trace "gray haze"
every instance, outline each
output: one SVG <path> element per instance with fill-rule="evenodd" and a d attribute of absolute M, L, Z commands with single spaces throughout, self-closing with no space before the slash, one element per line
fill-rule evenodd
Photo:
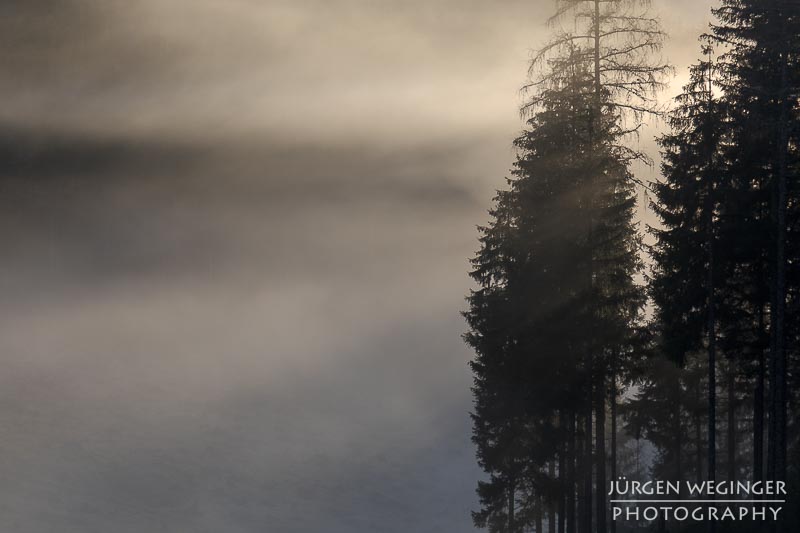
<path fill-rule="evenodd" d="M 138 0 L 25 0 L 0 4 L 0 236 L 4 258 L 0 265 L 0 530 L 17 533 L 270 532 L 291 533 L 468 532 L 478 472 L 470 437 L 469 352 L 460 339 L 468 263 L 492 196 L 513 160 L 511 141 L 520 127 L 517 110 L 529 52 L 544 40 L 550 0 Z M 678 86 L 708 19 L 709 0 L 653 0 L 673 38 L 664 54 L 678 67 Z"/>

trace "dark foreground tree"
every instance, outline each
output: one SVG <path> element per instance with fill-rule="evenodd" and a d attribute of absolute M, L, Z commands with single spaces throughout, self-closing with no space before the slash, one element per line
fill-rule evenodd
<path fill-rule="evenodd" d="M 651 98 L 666 67 L 647 58 L 659 48 L 663 35 L 654 20 L 636 11 L 639 1 L 561 1 L 558 18 L 571 16 L 577 23 L 575 32 L 558 31 L 553 41 L 533 60 L 536 81 L 529 86 L 531 98 L 524 110 L 529 118 L 526 131 L 515 141 L 520 153 L 507 190 L 498 193 L 490 224 L 481 230 L 481 248 L 473 262 L 473 277 L 479 286 L 469 297 L 467 342 L 475 349 L 474 423 L 479 462 L 490 477 L 478 486 L 482 509 L 474 514 L 475 523 L 492 531 L 521 531 L 539 524 L 542 504 L 557 510 L 558 531 L 592 531 L 594 514 L 597 531 L 606 531 L 606 413 L 609 395 L 616 401 L 627 361 L 631 360 L 643 301 L 642 288 L 634 282 L 642 266 L 638 233 L 634 223 L 635 189 L 629 163 L 644 156 L 626 145 L 626 140 L 639 128 L 626 120 L 654 110 Z"/>
<path fill-rule="evenodd" d="M 671 133 L 663 138 L 665 182 L 655 186 L 658 192 L 655 207 L 664 224 L 656 232 L 655 273 L 651 286 L 664 353 L 675 361 L 692 361 L 701 348 L 708 354 L 708 476 L 718 476 L 716 440 L 720 421 L 716 415 L 716 374 L 720 368 L 726 377 L 726 478 L 735 479 L 744 472 L 756 479 L 793 479 L 798 474 L 788 470 L 787 454 L 797 437 L 787 413 L 794 399 L 791 384 L 797 375 L 798 305 L 798 171 L 798 96 L 800 92 L 800 2 L 792 0 L 723 0 L 720 8 L 714 10 L 717 20 L 708 39 L 719 59 L 715 66 L 715 92 L 708 87 L 710 64 L 704 61 L 692 71 L 692 79 L 673 116 Z M 743 434 L 737 410 L 743 396 L 749 398 L 753 413 L 748 434 Z M 763 447 L 765 421 L 768 428 L 766 458 Z M 788 521 L 778 526 L 789 529 Z"/>
<path fill-rule="evenodd" d="M 717 372 L 718 320 L 721 305 L 720 286 L 730 262 L 720 257 L 723 250 L 721 245 L 720 199 L 727 191 L 725 162 L 722 156 L 724 115 L 723 105 L 714 98 L 712 80 L 714 65 L 709 59 L 692 67 L 690 81 L 677 100 L 678 105 L 670 118 L 671 133 L 659 139 L 663 150 L 663 181 L 654 184 L 656 195 L 653 205 L 662 225 L 651 230 L 657 240 L 651 251 L 655 264 L 650 282 L 650 293 L 656 308 L 656 326 L 659 330 L 662 350 L 665 356 L 679 367 L 684 366 L 691 352 L 702 349 L 704 340 L 707 357 L 707 480 L 716 480 L 717 393 L 716 388 Z M 672 445 L 660 448 L 674 463 L 670 478 L 681 480 L 681 441 L 666 439 Z M 648 382 L 652 387 L 644 388 L 642 402 L 651 401 L 652 392 L 660 390 L 654 376 Z M 651 429 L 649 436 L 654 443 L 659 444 L 659 432 Z M 680 390 L 680 377 L 676 376 L 675 389 Z M 681 394 L 674 394 L 671 402 L 679 401 Z M 674 431 L 664 431 L 664 435 L 674 435 Z"/>
<path fill-rule="evenodd" d="M 719 21 L 713 28 L 713 34 L 719 44 L 726 49 L 724 92 L 734 111 L 732 128 L 737 146 L 750 146 L 747 159 L 740 159 L 732 172 L 748 176 L 754 194 L 767 191 L 771 231 L 762 235 L 770 282 L 769 315 L 769 387 L 768 476 L 773 479 L 786 479 L 788 431 L 787 421 L 789 358 L 796 357 L 796 329 L 788 326 L 792 321 L 786 313 L 795 309 L 793 296 L 797 294 L 797 278 L 790 274 L 797 258 L 797 239 L 791 237 L 797 221 L 797 186 L 798 96 L 800 89 L 800 2 L 788 0 L 724 0 L 715 13 Z"/>

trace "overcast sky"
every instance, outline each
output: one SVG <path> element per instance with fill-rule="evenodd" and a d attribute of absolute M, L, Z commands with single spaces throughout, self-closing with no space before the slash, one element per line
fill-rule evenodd
<path fill-rule="evenodd" d="M 485 223 L 493 189 L 501 186 L 514 155 L 510 142 L 521 127 L 518 110 L 530 50 L 543 43 L 551 0 L 19 0 L 0 3 L 0 242 L 4 251 L 0 269 L 0 530 L 17 533 L 268 532 L 290 533 L 469 532 L 478 471 L 470 438 L 470 353 L 460 340 L 469 258 L 477 247 L 475 225 Z M 676 90 L 708 21 L 709 0 L 653 0 L 671 38 L 664 55 L 677 66 Z"/>

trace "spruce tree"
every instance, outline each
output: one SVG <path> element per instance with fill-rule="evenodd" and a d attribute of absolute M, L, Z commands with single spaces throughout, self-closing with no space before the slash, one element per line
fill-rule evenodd
<path fill-rule="evenodd" d="M 542 508 L 557 509 L 557 531 L 570 533 L 594 530 L 606 531 L 606 492 L 605 414 L 611 396 L 613 414 L 629 361 L 635 358 L 644 294 L 635 280 L 642 268 L 640 239 L 634 220 L 636 180 L 629 169 L 632 160 L 647 158 L 628 144 L 644 114 L 655 112 L 653 95 L 668 67 L 650 58 L 660 48 L 663 35 L 656 20 L 640 11 L 641 2 L 630 0 L 564 0 L 552 22 L 574 17 L 576 31 L 557 30 L 554 39 L 533 59 L 531 71 L 536 79 L 527 87 L 530 98 L 522 110 L 528 118 L 525 130 L 515 143 L 520 152 L 506 190 L 498 192 L 489 225 L 481 229 L 481 246 L 473 262 L 472 276 L 478 286 L 469 296 L 467 341 L 477 353 L 472 365 L 475 378 L 474 439 L 480 464 L 490 477 L 478 485 L 482 508 L 473 515 L 476 525 L 495 531 L 517 531 L 543 525 Z"/>
<path fill-rule="evenodd" d="M 590 149 L 599 165 L 588 176 L 586 187 L 582 192 L 586 216 L 586 305 L 589 319 L 584 325 L 588 333 L 584 365 L 587 371 L 587 406 L 584 416 L 584 464 L 592 465 L 594 445 L 597 493 L 601 494 L 606 485 L 605 414 L 610 391 L 616 396 L 617 374 L 632 349 L 635 327 L 642 302 L 641 289 L 632 281 L 641 268 L 638 252 L 639 241 L 633 221 L 634 197 L 632 183 L 636 181 L 628 166 L 632 160 L 649 160 L 644 154 L 630 145 L 630 137 L 638 131 L 645 116 L 658 113 L 654 95 L 663 86 L 663 77 L 671 69 L 657 57 L 663 43 L 664 35 L 657 20 L 646 13 L 647 2 L 628 0 L 560 0 L 558 12 L 551 22 L 570 19 L 572 30 L 560 29 L 552 40 L 537 56 L 533 63 L 534 68 L 541 59 L 578 46 L 591 74 L 591 84 L 587 96 L 589 111 L 587 117 Z M 583 509 L 583 530 L 592 531 L 592 467 L 584 468 Z M 598 532 L 606 531 L 606 501 L 598 496 L 594 506 Z M 537 80 L 539 85 L 548 83 L 551 76 L 559 76 L 558 70 Z M 597 423 L 592 441 L 592 413 Z"/>
<path fill-rule="evenodd" d="M 470 308 L 466 315 L 470 330 L 465 339 L 477 351 L 472 366 L 475 377 L 474 437 L 481 466 L 491 475 L 490 480 L 479 485 L 482 510 L 474 514 L 475 524 L 493 531 L 520 531 L 526 526 L 515 512 L 518 492 L 523 484 L 533 489 L 525 498 L 541 493 L 553 498 L 552 480 L 542 470 L 556 455 L 556 447 L 567 440 L 566 427 L 556 425 L 556 412 L 573 412 L 571 392 L 578 383 L 576 349 L 569 333 L 574 323 L 575 298 L 581 288 L 579 275 L 571 265 L 580 254 L 579 209 L 573 190 L 584 174 L 586 162 L 573 156 L 581 151 L 585 135 L 575 117 L 586 112 L 580 87 L 586 82 L 586 75 L 577 71 L 568 81 L 550 88 L 539 112 L 530 119 L 528 129 L 515 141 L 520 153 L 507 189 L 497 195 L 490 225 L 481 229 L 481 247 L 474 261 L 472 275 L 479 287 L 468 297 Z"/>
<path fill-rule="evenodd" d="M 718 315 L 720 308 L 720 285 L 726 261 L 721 258 L 720 196 L 725 194 L 725 162 L 721 155 L 724 141 L 724 107 L 713 95 L 712 73 L 714 66 L 710 59 L 694 65 L 690 71 L 690 81 L 677 100 L 678 105 L 670 117 L 671 132 L 659 139 L 663 150 L 662 172 L 665 179 L 653 185 L 656 195 L 653 208 L 660 219 L 661 228 L 650 228 L 657 240 L 651 251 L 655 262 L 650 282 L 650 293 L 656 308 L 656 321 L 664 354 L 676 364 L 683 367 L 690 352 L 701 348 L 704 340 L 707 357 L 707 421 L 708 425 L 707 480 L 716 480 L 717 393 L 716 388 L 717 367 Z"/>
<path fill-rule="evenodd" d="M 732 129 L 737 146 L 749 146 L 748 159 L 738 161 L 732 172 L 741 180 L 747 179 L 753 195 L 768 196 L 770 232 L 762 235 L 766 248 L 764 255 L 767 260 L 770 297 L 766 303 L 769 310 L 769 401 L 768 476 L 773 479 L 786 479 L 788 431 L 787 419 L 789 360 L 796 357 L 796 330 L 788 326 L 796 321 L 786 314 L 794 311 L 792 295 L 797 293 L 797 278 L 792 275 L 791 265 L 796 264 L 797 252 L 796 239 L 791 236 L 797 220 L 798 132 L 798 95 L 800 91 L 800 2 L 784 0 L 723 0 L 722 6 L 714 11 L 719 22 L 713 28 L 713 37 L 726 50 L 725 61 L 724 93 L 734 111 Z"/>

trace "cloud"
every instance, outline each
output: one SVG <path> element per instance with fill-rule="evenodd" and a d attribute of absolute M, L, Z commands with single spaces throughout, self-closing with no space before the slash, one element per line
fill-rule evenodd
<path fill-rule="evenodd" d="M 339 139 L 344 128 L 350 137 L 391 136 L 394 143 L 418 136 L 421 122 L 427 133 L 449 134 L 455 124 L 486 125 L 489 116 L 514 120 L 515 94 L 526 53 L 520 30 L 526 18 L 536 27 L 539 9 L 517 0 L 495 4 L 480 2 L 325 2 L 180 0 L 169 2 L 146 0 L 139 2 L 75 0 L 68 2 L 18 2 L 10 4 L 0 26 L 0 66 L 9 74 L 0 85 L 0 93 L 6 103 L 0 117 L 10 122 L 37 122 L 67 130 L 120 131 L 186 137 L 280 132 L 289 137 Z"/>

